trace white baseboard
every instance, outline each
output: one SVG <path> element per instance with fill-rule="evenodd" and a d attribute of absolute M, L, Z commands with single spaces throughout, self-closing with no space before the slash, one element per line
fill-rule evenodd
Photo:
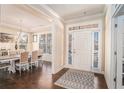
<path fill-rule="evenodd" d="M 61 66 L 56 68 L 53 72 L 53 74 L 55 74 L 62 70 L 64 67 L 64 65 Z"/>
<path fill-rule="evenodd" d="M 109 89 L 110 89 L 110 85 L 107 78 L 106 77 L 104 73 L 105 80 L 108 88 Z"/>

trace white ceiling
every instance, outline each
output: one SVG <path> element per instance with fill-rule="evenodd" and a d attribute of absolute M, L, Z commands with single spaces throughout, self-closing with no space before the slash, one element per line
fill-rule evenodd
<path fill-rule="evenodd" d="M 1 23 L 4 24 L 11 25 L 15 26 L 20 29 L 20 28 L 24 28 L 30 32 L 32 28 L 33 29 L 40 27 L 45 26 L 50 24 L 50 22 L 47 17 L 39 12 L 36 11 L 32 9 L 32 8 L 25 5 L 2 5 L 1 8 Z"/>
<path fill-rule="evenodd" d="M 32 32 L 34 30 L 48 27 L 51 23 L 51 21 L 54 17 L 49 14 L 52 13 L 54 15 L 56 13 L 60 16 L 66 21 L 66 20 L 70 20 L 76 18 L 92 15 L 100 13 L 102 13 L 104 10 L 105 5 L 95 4 L 58 4 L 40 5 L 13 5 L 9 4 L 7 5 L 0 5 L 0 24 L 2 24 L 4 26 L 9 26 L 18 28 L 18 29 L 22 28 L 29 32 Z M 51 9 L 53 10 L 51 13 Z"/>
<path fill-rule="evenodd" d="M 65 20 L 69 20 L 75 18 L 86 16 L 92 15 L 100 13 L 102 13 L 104 10 L 105 5 L 103 4 L 47 4 L 47 6 L 49 6 L 51 8 L 57 13 Z"/>

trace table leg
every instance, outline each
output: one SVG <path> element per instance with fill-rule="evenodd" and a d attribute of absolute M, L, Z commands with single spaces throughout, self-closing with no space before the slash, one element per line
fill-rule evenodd
<path fill-rule="evenodd" d="M 15 73 L 16 72 L 15 67 L 15 61 L 14 60 L 10 60 L 10 63 L 11 65 L 9 69 L 10 72 Z"/>

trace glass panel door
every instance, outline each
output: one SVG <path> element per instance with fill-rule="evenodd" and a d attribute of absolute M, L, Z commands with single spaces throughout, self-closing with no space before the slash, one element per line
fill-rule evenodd
<path fill-rule="evenodd" d="M 40 38 L 39 39 L 39 48 L 42 49 L 43 49 L 43 53 L 46 53 L 46 35 L 45 34 L 41 34 Z"/>
<path fill-rule="evenodd" d="M 72 64 L 72 33 L 69 33 L 68 41 L 69 39 L 68 46 L 68 64 Z"/>
<path fill-rule="evenodd" d="M 48 34 L 47 35 L 47 53 L 50 54 L 52 53 L 52 34 L 50 33 Z"/>
<path fill-rule="evenodd" d="M 99 68 L 99 63 L 100 65 L 99 60 L 99 32 L 92 32 L 92 69 L 94 70 L 98 70 Z"/>

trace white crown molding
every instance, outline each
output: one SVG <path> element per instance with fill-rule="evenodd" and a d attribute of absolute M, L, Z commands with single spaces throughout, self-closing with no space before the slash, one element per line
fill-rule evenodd
<path fill-rule="evenodd" d="M 65 22 L 63 18 L 51 8 L 49 6 L 45 5 L 41 5 L 41 7 L 45 9 L 51 16 L 52 14 L 52 16 L 55 20 L 56 18 L 60 20 L 64 23 Z"/>
<path fill-rule="evenodd" d="M 58 20 L 62 22 L 63 24 L 65 22 L 63 18 L 58 15 L 53 9 L 46 5 L 42 4 L 38 5 L 29 5 L 27 6 L 31 7 L 40 12 L 48 17 L 49 17 L 49 19 L 51 23 L 55 21 L 56 20 Z M 38 29 L 37 30 L 40 28 L 45 28 L 45 26 L 41 27 L 37 27 Z M 35 30 L 36 32 L 36 28 L 32 29 L 33 32 Z M 48 26 L 49 26 L 49 25 L 48 24 Z M 46 27 L 47 27 L 47 26 L 46 25 Z"/>
<path fill-rule="evenodd" d="M 97 19 L 102 18 L 104 18 L 104 13 L 98 13 L 100 14 L 92 15 L 84 17 L 77 18 L 65 21 L 66 24 L 70 24 L 77 23 L 81 21 L 85 21 Z"/>
<path fill-rule="evenodd" d="M 44 10 L 44 8 L 38 4 L 29 4 L 24 6 L 30 8 L 33 10 L 41 14 L 42 16 L 43 17 L 49 21 L 50 23 L 52 21 L 52 17 L 48 15 L 46 10 Z"/>

